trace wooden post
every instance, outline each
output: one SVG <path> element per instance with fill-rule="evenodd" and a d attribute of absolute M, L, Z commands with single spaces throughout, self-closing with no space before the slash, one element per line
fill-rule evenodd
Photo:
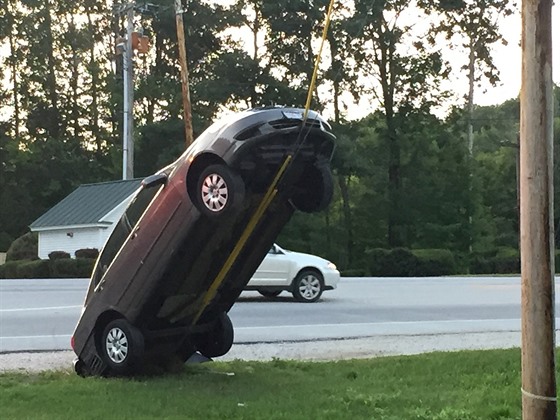
<path fill-rule="evenodd" d="M 552 66 L 551 15 L 552 0 L 522 0 L 522 73 L 520 135 L 520 212 L 522 296 L 522 410 L 524 420 L 556 420 L 557 405 L 556 396 L 555 363 L 554 271 L 553 192 L 553 99 Z"/>
<path fill-rule="evenodd" d="M 181 75 L 182 93 L 184 112 L 185 137 L 186 141 L 186 148 L 188 148 L 193 141 L 192 116 L 188 75 L 188 71 L 186 50 L 184 33 L 183 16 L 183 11 L 181 3 L 181 0 L 175 0 L 176 23 L 181 71 Z"/>

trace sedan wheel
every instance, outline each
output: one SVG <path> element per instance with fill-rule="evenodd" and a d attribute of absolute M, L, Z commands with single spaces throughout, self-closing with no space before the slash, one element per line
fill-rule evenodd
<path fill-rule="evenodd" d="M 216 319 L 212 328 L 201 336 L 195 338 L 195 344 L 199 352 L 203 355 L 209 358 L 217 357 L 225 355 L 231 348 L 234 340 L 234 332 L 231 320 L 227 314 L 223 312 Z"/>
<path fill-rule="evenodd" d="M 242 179 L 229 168 L 226 165 L 218 164 L 208 166 L 202 173 L 198 180 L 197 197 L 196 203 L 199 210 L 203 213 L 209 216 L 214 217 L 236 209 L 243 199 L 244 193 L 244 185 Z"/>
<path fill-rule="evenodd" d="M 108 324 L 104 330 L 101 343 L 102 347 L 102 356 L 105 362 L 114 373 L 119 374 L 130 373 L 133 367 L 138 364 L 143 354 L 144 346 L 144 342 L 143 337 L 140 331 L 123 319 L 116 319 Z"/>
<path fill-rule="evenodd" d="M 307 303 L 316 302 L 322 294 L 324 289 L 322 276 L 318 272 L 310 270 L 307 270 L 300 272 L 294 281 L 293 286 L 293 294 L 296 300 L 303 302 L 309 302 Z"/>

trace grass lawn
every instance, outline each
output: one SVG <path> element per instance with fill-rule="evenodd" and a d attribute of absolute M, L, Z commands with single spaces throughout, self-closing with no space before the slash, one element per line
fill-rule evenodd
<path fill-rule="evenodd" d="M 36 374 L 9 373 L 0 375 L 0 418 L 7 419 L 214 419 L 390 419 L 398 420 L 407 419 L 521 419 L 520 376 L 520 349 L 507 350 L 458 352 L 331 362 L 304 362 L 275 360 L 268 362 L 217 362 L 185 366 L 180 373 L 161 376 L 146 376 L 134 378 L 80 378 L 69 370 Z"/>

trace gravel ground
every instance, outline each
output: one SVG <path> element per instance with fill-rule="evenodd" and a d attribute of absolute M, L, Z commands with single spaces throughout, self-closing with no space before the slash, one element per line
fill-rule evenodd
<path fill-rule="evenodd" d="M 444 334 L 411 336 L 381 336 L 351 339 L 302 342 L 263 343 L 255 344 L 235 344 L 229 353 L 217 360 L 227 361 L 236 359 L 266 361 L 275 358 L 289 360 L 311 360 L 318 361 L 377 357 L 395 355 L 408 355 L 440 351 L 448 351 L 490 349 L 520 347 L 521 340 L 519 332 L 494 332 L 490 333 Z M 37 372 L 49 370 L 58 370 L 71 368 L 74 355 L 72 351 L 5 353 L 0 355 L 0 372 L 13 371 L 20 371 Z"/>

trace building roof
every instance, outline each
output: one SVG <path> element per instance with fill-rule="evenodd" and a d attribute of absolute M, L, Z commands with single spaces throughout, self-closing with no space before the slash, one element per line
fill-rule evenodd
<path fill-rule="evenodd" d="M 42 229 L 51 227 L 85 225 L 100 224 L 102 218 L 128 197 L 140 186 L 142 179 L 133 179 L 131 180 L 125 180 L 81 185 L 69 195 L 33 222 L 29 227 L 33 230 Z"/>

